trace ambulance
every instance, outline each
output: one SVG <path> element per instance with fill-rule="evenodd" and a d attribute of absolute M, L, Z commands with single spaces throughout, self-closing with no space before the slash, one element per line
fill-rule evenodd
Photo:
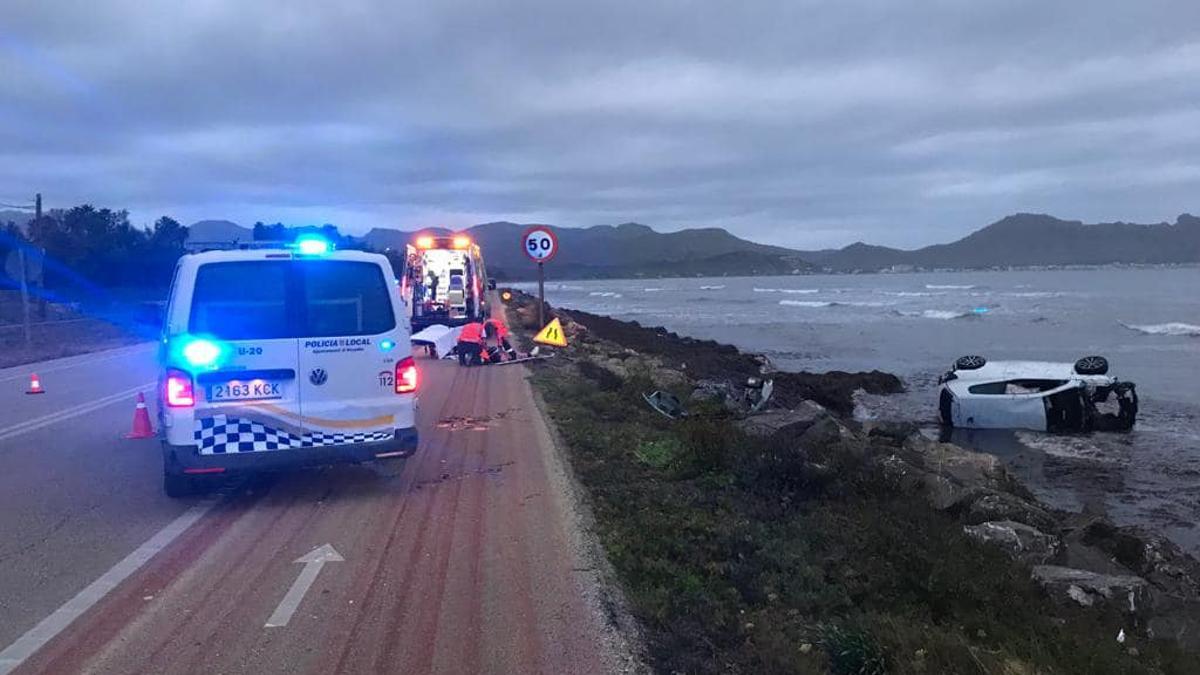
<path fill-rule="evenodd" d="M 480 247 L 466 234 L 443 235 L 421 234 L 406 246 L 405 269 L 402 281 L 401 293 L 405 299 L 413 332 L 432 325 L 456 326 L 484 320 L 490 316 L 486 291 L 496 288 L 494 280 L 488 279 Z"/>

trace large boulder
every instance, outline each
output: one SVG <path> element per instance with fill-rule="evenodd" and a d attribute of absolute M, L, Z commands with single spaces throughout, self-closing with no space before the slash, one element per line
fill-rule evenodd
<path fill-rule="evenodd" d="M 649 371 L 649 376 L 656 386 L 662 389 L 676 390 L 683 389 L 688 385 L 689 381 L 686 375 L 679 371 L 673 368 L 663 367 L 652 362 Z"/>
<path fill-rule="evenodd" d="M 804 401 L 793 410 L 774 410 L 750 415 L 736 424 L 742 431 L 751 436 L 765 438 L 781 433 L 794 434 L 798 435 L 803 433 L 819 420 L 830 415 L 821 405 L 809 401 Z"/>
<path fill-rule="evenodd" d="M 1200 601 L 1200 561 L 1183 552 L 1180 547 L 1161 535 L 1136 527 L 1119 527 L 1105 519 L 1095 519 L 1081 529 L 1081 543 L 1102 550 L 1122 565 L 1147 579 L 1157 588 L 1186 600 Z"/>
<path fill-rule="evenodd" d="M 984 522 L 976 525 L 964 525 L 964 532 L 972 539 L 1001 548 L 1012 558 L 1031 565 L 1045 564 L 1056 557 L 1061 549 L 1061 543 L 1058 537 L 1043 532 L 1026 524 L 1008 520 Z"/>
<path fill-rule="evenodd" d="M 1013 480 L 999 459 L 994 455 L 970 451 L 953 444 L 936 442 L 917 434 L 906 439 L 903 448 L 911 459 L 925 470 L 937 474 L 963 486 L 1003 490 L 1013 484 Z"/>
<path fill-rule="evenodd" d="M 621 380 L 629 379 L 630 375 L 630 369 L 627 365 L 626 360 L 609 356 L 604 356 L 598 355 L 591 358 L 595 365 L 607 371 Z"/>
<path fill-rule="evenodd" d="M 1129 613 L 1145 615 L 1150 609 L 1149 586 L 1145 579 L 1135 576 L 1102 574 L 1079 569 L 1049 565 L 1039 565 L 1032 568 L 1032 577 L 1048 591 L 1052 597 L 1061 602 L 1077 604 L 1086 607 L 1108 605 Z"/>
<path fill-rule="evenodd" d="M 695 387 L 690 397 L 694 401 L 709 401 L 728 405 L 737 398 L 737 390 L 730 382 L 721 380 L 703 379 L 696 382 Z"/>
<path fill-rule="evenodd" d="M 893 445 L 902 445 L 910 436 L 919 433 L 918 426 L 912 422 L 885 420 L 887 421 L 872 421 L 864 424 L 864 430 L 870 438 L 877 439 Z"/>
<path fill-rule="evenodd" d="M 972 491 L 966 498 L 955 505 L 966 522 L 972 525 L 990 521 L 1008 520 L 1017 522 L 1048 532 L 1056 532 L 1059 528 L 1058 519 L 1049 511 L 1038 504 L 1009 493 L 985 489 Z"/>
<path fill-rule="evenodd" d="M 1002 492 L 1021 492 L 1022 488 L 1007 471 L 1001 461 L 993 455 L 973 452 L 952 444 L 932 441 L 919 434 L 915 434 L 908 437 L 899 451 L 900 456 L 921 472 L 928 501 L 938 509 L 948 509 L 964 503 L 981 491 Z"/>
<path fill-rule="evenodd" d="M 818 453 L 841 447 L 845 445 L 866 446 L 865 442 L 856 435 L 854 431 L 837 418 L 826 414 L 815 421 L 797 439 L 798 446 L 809 453 Z"/>

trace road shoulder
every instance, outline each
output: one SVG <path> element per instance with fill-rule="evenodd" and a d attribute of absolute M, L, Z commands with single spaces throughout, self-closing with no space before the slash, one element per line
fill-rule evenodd
<path fill-rule="evenodd" d="M 617 574 L 607 557 L 595 529 L 596 523 L 586 492 L 573 471 L 567 446 L 548 412 L 547 404 L 542 395 L 531 383 L 527 369 L 523 384 L 527 394 L 534 403 L 540 420 L 537 432 L 546 451 L 543 456 L 547 475 L 557 497 L 573 555 L 581 562 L 579 584 L 588 609 L 603 619 L 598 622 L 603 631 L 602 657 L 605 662 L 606 672 L 639 673 L 653 673 L 647 663 L 645 643 L 638 623 L 631 613 Z"/>

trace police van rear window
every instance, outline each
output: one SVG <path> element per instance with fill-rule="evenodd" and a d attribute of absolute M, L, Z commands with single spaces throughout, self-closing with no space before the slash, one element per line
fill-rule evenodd
<path fill-rule="evenodd" d="M 367 335 L 382 333 L 396 326 L 386 282 L 378 266 L 370 263 L 341 261 L 318 260 L 295 263 L 303 270 L 301 294 L 304 299 L 304 336 L 318 337 L 331 336 Z"/>
<path fill-rule="evenodd" d="M 204 264 L 198 268 L 193 294 L 189 325 L 189 332 L 228 340 L 251 339 L 265 339 L 294 337 L 288 298 L 289 263 L 282 261 L 240 261 Z"/>
<path fill-rule="evenodd" d="M 198 268 L 189 323 L 189 332 L 230 340 L 373 335 L 393 329 L 396 324 L 385 278 L 377 265 L 366 262 L 326 260 L 208 262 Z"/>

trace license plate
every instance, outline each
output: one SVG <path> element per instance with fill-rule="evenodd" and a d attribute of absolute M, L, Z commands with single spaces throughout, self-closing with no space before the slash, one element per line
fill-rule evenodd
<path fill-rule="evenodd" d="M 253 400 L 262 400 L 282 398 L 282 383 L 262 380 L 243 381 L 231 381 L 226 383 L 214 384 L 209 387 L 208 401 Z"/>

